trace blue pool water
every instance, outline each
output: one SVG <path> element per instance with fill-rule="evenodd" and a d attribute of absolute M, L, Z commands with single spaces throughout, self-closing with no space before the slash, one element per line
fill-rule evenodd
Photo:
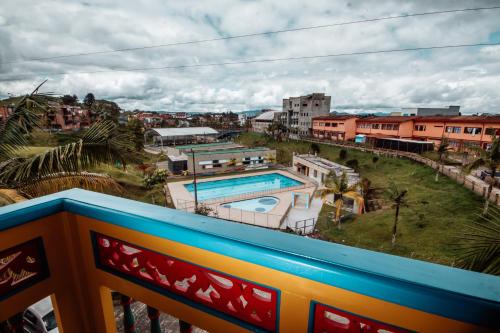
<path fill-rule="evenodd" d="M 248 193 L 287 188 L 302 185 L 303 183 L 294 179 L 290 178 L 278 173 L 269 173 L 271 174 L 266 174 L 226 179 L 213 181 L 201 182 L 197 183 L 198 200 L 201 201 L 224 197 L 235 196 Z M 185 187 L 189 192 L 193 193 L 194 189 L 193 184 L 186 184 Z"/>
<path fill-rule="evenodd" d="M 227 208 L 239 209 L 247 211 L 265 213 L 271 210 L 279 203 L 279 199 L 274 197 L 266 196 L 252 199 L 238 201 L 221 204 L 222 207 Z"/>

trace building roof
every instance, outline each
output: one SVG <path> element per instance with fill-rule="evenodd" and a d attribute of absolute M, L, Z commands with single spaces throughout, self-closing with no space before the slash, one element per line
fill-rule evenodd
<path fill-rule="evenodd" d="M 267 111 L 263 113 L 254 118 L 255 120 L 260 121 L 270 121 L 274 120 L 274 115 L 277 114 L 282 113 L 282 111 Z"/>
<path fill-rule="evenodd" d="M 178 137 L 184 136 L 207 135 L 213 135 L 219 132 L 209 127 L 186 127 L 184 128 L 156 128 L 149 130 L 156 133 L 162 137 Z"/>
<path fill-rule="evenodd" d="M 381 123 L 401 123 L 414 120 L 418 117 L 410 116 L 376 116 L 374 117 L 370 117 L 357 119 L 360 122 Z"/>
<path fill-rule="evenodd" d="M 345 120 L 355 118 L 359 118 L 358 116 L 354 115 L 327 115 L 325 116 L 320 116 L 312 118 L 314 120 Z"/>
<path fill-rule="evenodd" d="M 266 147 L 256 147 L 254 148 L 248 148 L 228 149 L 224 149 L 208 151 L 196 151 L 194 152 L 195 156 L 207 155 L 220 154 L 228 154 L 245 153 L 249 152 L 268 151 L 268 152 L 273 151 L 272 150 Z"/>

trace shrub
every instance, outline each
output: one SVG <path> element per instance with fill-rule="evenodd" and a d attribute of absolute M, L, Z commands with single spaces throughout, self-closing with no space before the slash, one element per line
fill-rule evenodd
<path fill-rule="evenodd" d="M 310 149 L 313 154 L 319 154 L 320 152 L 320 147 L 317 143 L 313 143 L 310 145 Z"/>
<path fill-rule="evenodd" d="M 150 188 L 155 185 L 164 182 L 168 176 L 167 170 L 163 169 L 156 169 L 152 174 L 145 176 L 143 181 L 146 187 Z"/>
<path fill-rule="evenodd" d="M 355 170 L 358 170 L 359 166 L 358 160 L 356 159 L 350 159 L 352 160 L 348 160 L 346 163 L 347 166 Z"/>
<path fill-rule="evenodd" d="M 347 150 L 345 149 L 341 149 L 339 152 L 339 159 L 343 160 L 347 158 Z"/>

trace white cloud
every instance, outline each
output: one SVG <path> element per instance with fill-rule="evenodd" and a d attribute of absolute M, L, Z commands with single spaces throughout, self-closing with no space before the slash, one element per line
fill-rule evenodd
<path fill-rule="evenodd" d="M 0 64 L 0 97 L 25 93 L 44 78 L 50 78 L 44 90 L 64 94 L 77 94 L 82 99 L 87 92 L 92 92 L 99 98 L 112 99 L 126 109 L 209 111 L 240 110 L 264 107 L 280 108 L 282 98 L 314 92 L 323 92 L 332 96 L 332 108 L 343 107 L 353 112 L 375 106 L 461 105 L 464 112 L 500 112 L 500 46 L 357 56 L 283 62 L 258 63 L 220 67 L 199 67 L 173 70 L 62 75 L 58 76 L 52 73 L 98 71 L 125 68 L 157 67 L 256 59 L 304 56 L 434 45 L 486 42 L 493 33 L 500 31 L 499 11 L 491 10 L 390 20 L 273 35 L 109 54 L 9 64 Z M 87 1 L 83 3 L 54 0 L 34 3 L 28 0 L 3 0 L 1 5 L 0 28 L 0 61 L 56 56 L 63 54 L 115 49 L 201 39 L 355 20 L 408 13 L 471 7 L 470 1 L 378 1 L 376 7 L 373 2 L 320 0 L 309 3 L 297 0 L 283 1 L 174 1 L 152 0 L 142 5 L 135 1 Z M 18 81 L 3 80 L 26 73 L 48 73 Z M 489 1 L 475 1 L 474 7 L 491 6 Z"/>

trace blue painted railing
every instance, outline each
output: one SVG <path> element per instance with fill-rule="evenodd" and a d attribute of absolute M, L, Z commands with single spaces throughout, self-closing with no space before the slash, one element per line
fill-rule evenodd
<path fill-rule="evenodd" d="M 61 212 L 69 212 L 146 234 L 159 237 L 290 274 L 303 278 L 443 317 L 500 330 L 500 278 L 498 277 L 370 251 L 225 221 L 97 193 L 75 189 L 0 208 L 0 232 L 15 228 L 35 220 Z"/>

